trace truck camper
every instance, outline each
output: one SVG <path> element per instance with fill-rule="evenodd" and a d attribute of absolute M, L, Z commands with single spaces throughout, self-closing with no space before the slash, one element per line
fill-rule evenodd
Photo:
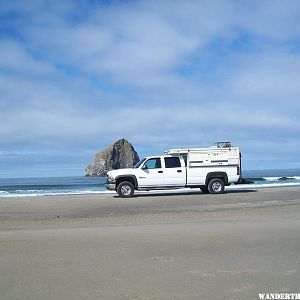
<path fill-rule="evenodd" d="M 179 148 L 166 150 L 164 155 L 147 157 L 142 160 L 132 168 L 114 170 L 107 172 L 106 188 L 110 190 L 114 190 L 122 197 L 132 197 L 135 190 L 154 190 L 188 188 L 200 188 L 203 193 L 219 194 L 224 192 L 225 186 L 242 181 L 241 170 L 241 154 L 239 148 L 231 146 L 231 142 L 217 142 L 214 146 L 205 148 Z"/>

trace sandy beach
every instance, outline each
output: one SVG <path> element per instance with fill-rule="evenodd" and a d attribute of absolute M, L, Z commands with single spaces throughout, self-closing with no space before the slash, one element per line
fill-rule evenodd
<path fill-rule="evenodd" d="M 122 199 L 113 194 L 78 196 L 15 198 L 0 198 L 0 299 L 6 300 L 15 299 L 126 299 L 258 299 L 258 293 L 300 293 L 300 187 L 231 191 L 223 195 L 207 195 L 200 193 L 162 194 L 143 194 L 130 199 Z"/>

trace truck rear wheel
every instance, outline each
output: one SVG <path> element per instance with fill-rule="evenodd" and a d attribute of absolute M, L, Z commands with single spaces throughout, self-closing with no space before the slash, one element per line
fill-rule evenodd
<path fill-rule="evenodd" d="M 132 183 L 127 181 L 122 181 L 117 187 L 117 192 L 120 197 L 127 198 L 132 197 L 134 193 L 134 187 Z"/>
<path fill-rule="evenodd" d="M 224 184 L 223 180 L 222 180 L 218 178 L 211 179 L 208 185 L 208 189 L 209 193 L 214 194 L 220 194 L 224 193 L 225 184 Z"/>

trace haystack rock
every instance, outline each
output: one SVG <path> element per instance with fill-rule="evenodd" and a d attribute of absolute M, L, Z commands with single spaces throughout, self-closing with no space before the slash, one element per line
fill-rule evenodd
<path fill-rule="evenodd" d="M 139 157 L 133 146 L 124 138 L 117 141 L 103 150 L 99 152 L 95 155 L 95 159 L 86 167 L 86 176 L 105 176 L 109 170 L 131 167 L 139 161 Z"/>

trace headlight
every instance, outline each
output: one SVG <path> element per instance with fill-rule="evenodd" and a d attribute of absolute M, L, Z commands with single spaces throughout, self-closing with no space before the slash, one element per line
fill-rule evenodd
<path fill-rule="evenodd" d="M 108 182 L 112 182 L 116 180 L 115 179 L 112 175 L 108 174 L 106 179 L 107 179 Z"/>

